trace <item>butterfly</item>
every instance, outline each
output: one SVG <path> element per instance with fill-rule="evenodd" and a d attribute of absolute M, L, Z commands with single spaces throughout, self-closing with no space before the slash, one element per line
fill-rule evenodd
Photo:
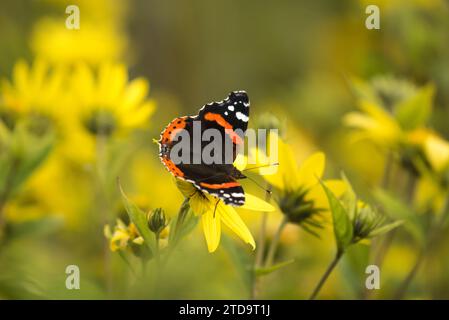
<path fill-rule="evenodd" d="M 245 91 L 233 91 L 222 101 L 209 103 L 203 106 L 199 111 L 198 115 L 175 118 L 161 132 L 159 143 L 159 158 L 169 172 L 175 177 L 192 183 L 197 189 L 210 194 L 220 199 L 226 204 L 239 207 L 245 203 L 245 195 L 242 185 L 236 180 L 246 178 L 246 176 L 232 164 L 236 158 L 238 146 L 244 144 L 244 135 L 248 125 L 250 101 Z M 200 124 L 201 138 L 207 129 L 217 129 L 221 136 L 221 143 L 220 154 L 212 154 L 222 161 L 211 163 L 204 161 L 202 155 L 207 147 L 207 141 L 195 141 L 191 138 L 188 159 L 192 160 L 196 157 L 200 161 L 174 161 L 171 156 L 172 149 L 183 140 L 179 138 L 182 131 L 187 132 L 189 136 L 195 138 L 195 126 Z M 225 146 L 231 146 L 231 155 L 225 153 L 230 149 Z M 194 143 L 199 143 L 200 148 L 195 148 Z M 224 161 L 229 156 L 233 161 Z M 200 138 L 195 140 L 204 140 Z"/>

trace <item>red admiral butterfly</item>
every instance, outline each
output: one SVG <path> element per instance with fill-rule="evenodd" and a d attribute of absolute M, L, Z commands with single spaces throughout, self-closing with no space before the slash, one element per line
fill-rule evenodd
<path fill-rule="evenodd" d="M 215 102 L 204 105 L 196 116 L 187 116 L 176 118 L 161 132 L 159 143 L 159 157 L 167 169 L 177 178 L 190 182 L 198 189 L 208 193 L 224 201 L 225 205 L 242 206 L 245 202 L 245 194 L 241 185 L 237 180 L 247 177 L 231 163 L 224 161 L 218 163 L 206 164 L 201 156 L 206 145 L 205 141 L 200 142 L 200 149 L 195 150 L 194 143 L 199 141 L 191 141 L 189 160 L 197 157 L 202 160 L 176 163 L 170 156 L 172 149 L 183 140 L 179 138 L 181 130 L 186 130 L 191 138 L 195 136 L 195 122 L 199 121 L 202 140 L 203 132 L 208 129 L 216 129 L 221 133 L 222 141 L 221 155 L 215 155 L 222 159 L 226 158 L 225 150 L 227 145 L 232 145 L 232 163 L 235 159 L 237 154 L 237 146 L 244 144 L 244 133 L 247 128 L 249 117 L 249 99 L 245 91 L 234 91 L 225 99 L 219 102 Z"/>

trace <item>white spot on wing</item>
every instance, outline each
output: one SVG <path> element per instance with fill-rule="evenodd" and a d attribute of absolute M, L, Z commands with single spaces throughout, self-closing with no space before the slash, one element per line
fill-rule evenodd
<path fill-rule="evenodd" d="M 238 119 L 244 122 L 248 122 L 249 118 L 249 117 L 244 114 L 240 112 L 237 112 L 236 115 L 237 119 Z"/>
<path fill-rule="evenodd" d="M 244 197 L 244 194 L 242 193 L 232 193 L 231 195 L 234 197 L 240 197 L 238 198 Z"/>

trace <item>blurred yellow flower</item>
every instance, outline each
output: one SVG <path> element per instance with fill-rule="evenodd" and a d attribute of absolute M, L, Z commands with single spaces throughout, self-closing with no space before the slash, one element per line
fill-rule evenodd
<path fill-rule="evenodd" d="M 429 162 L 433 170 L 439 173 L 449 168 L 449 142 L 430 129 L 425 128 L 421 128 L 411 132 L 407 135 L 407 139 L 411 145 L 413 144 L 420 148 Z"/>
<path fill-rule="evenodd" d="M 411 132 L 425 127 L 429 119 L 432 110 L 433 99 L 435 90 L 432 84 L 427 85 L 417 88 L 412 84 L 408 82 L 389 77 L 376 77 L 369 84 L 359 79 L 353 79 L 352 84 L 354 90 L 358 96 L 358 103 L 359 111 L 350 113 L 345 116 L 343 120 L 345 125 L 354 129 L 352 136 L 353 140 L 368 140 L 373 142 L 378 146 L 393 150 L 398 150 L 401 148 L 407 147 L 408 141 L 406 136 Z M 402 154 L 407 150 L 402 149 Z"/>
<path fill-rule="evenodd" d="M 83 20 L 94 21 L 101 24 L 118 25 L 123 24 L 127 16 L 129 2 L 125 0 L 114 0 L 112 4 L 110 0 L 97 0 L 93 1 L 89 0 L 43 0 L 40 2 L 45 2 L 60 10 L 64 11 L 67 6 L 75 4 L 77 5 L 82 13 Z"/>
<path fill-rule="evenodd" d="M 14 65 L 12 75 L 12 80 L 2 79 L 1 87 L 1 91 L 3 99 L 2 105 L 5 110 L 2 112 L 11 112 L 11 116 L 18 115 L 32 116 L 36 118 L 40 118 L 41 122 L 47 121 L 50 126 L 50 120 L 60 116 L 64 110 L 63 106 L 67 98 L 66 91 L 63 86 L 66 74 L 64 68 L 51 68 L 47 62 L 38 58 L 32 65 L 27 64 L 24 60 L 20 60 Z"/>
<path fill-rule="evenodd" d="M 241 218 L 233 207 L 229 205 L 225 205 L 221 200 L 211 195 L 204 193 L 197 189 L 190 183 L 177 179 L 176 182 L 179 189 L 189 201 L 190 207 L 195 214 L 201 217 L 202 225 L 209 252 L 214 252 L 217 248 L 220 242 L 221 234 L 221 222 L 229 228 L 246 243 L 250 244 L 254 250 L 256 245 L 253 236 Z M 274 207 L 262 200 L 245 192 L 245 204 L 240 208 L 257 211 L 266 211 L 264 212 L 274 211 Z"/>
<path fill-rule="evenodd" d="M 105 63 L 100 66 L 97 73 L 85 64 L 79 64 L 75 67 L 72 79 L 72 102 L 74 107 L 67 111 L 67 131 L 71 139 L 66 148 L 68 155 L 72 154 L 75 158 L 89 160 L 94 157 L 96 140 L 94 138 L 102 137 L 106 138 L 123 135 L 134 129 L 146 126 L 149 118 L 155 108 L 155 102 L 147 97 L 149 90 L 148 81 L 143 78 L 137 78 L 129 81 L 126 67 L 122 64 L 111 64 Z M 82 151 L 83 155 L 78 154 Z M 69 119 L 76 119 L 75 121 Z"/>
<path fill-rule="evenodd" d="M 448 189 L 447 185 L 449 169 L 449 142 L 430 129 L 422 128 L 414 131 L 408 134 L 407 138 L 410 144 L 414 145 L 424 157 L 424 161 L 417 162 L 418 168 L 420 174 L 416 187 L 416 192 L 414 192 L 414 206 L 421 212 L 426 212 L 429 210 L 438 214 L 445 210 Z"/>
<path fill-rule="evenodd" d="M 79 108 L 79 112 L 82 117 L 82 123 L 87 131 L 91 134 L 104 134 L 108 135 L 120 132 L 125 130 L 144 126 L 155 107 L 154 101 L 146 99 L 149 89 L 148 81 L 143 78 L 137 78 L 129 81 L 126 67 L 122 64 L 102 64 L 98 71 L 98 74 L 84 64 L 80 64 L 75 68 L 72 85 L 74 98 Z"/>
<path fill-rule="evenodd" d="M 100 23 L 83 19 L 79 30 L 70 30 L 66 28 L 65 21 L 60 19 L 45 18 L 38 21 L 34 27 L 31 39 L 31 47 L 36 56 L 44 58 L 54 64 L 72 65 L 79 62 L 84 62 L 93 65 L 98 65 L 105 61 L 117 61 L 122 58 L 127 46 L 127 41 L 125 35 L 116 28 L 109 24 Z"/>
<path fill-rule="evenodd" d="M 116 224 L 112 232 L 110 225 L 106 225 L 104 228 L 104 234 L 106 238 L 110 240 L 110 250 L 114 252 L 117 251 L 126 249 L 132 243 L 138 245 L 142 245 L 144 241 L 142 237 L 140 236 L 136 227 L 132 222 L 128 226 L 121 220 L 117 218 Z"/>
<path fill-rule="evenodd" d="M 344 117 L 344 124 L 357 130 L 353 135 L 352 139 L 354 141 L 367 139 L 372 141 L 381 146 L 393 147 L 398 145 L 402 139 L 402 131 L 399 125 L 391 115 L 381 107 L 374 103 L 366 101 L 359 102 L 359 107 L 362 112 L 351 112 Z"/>

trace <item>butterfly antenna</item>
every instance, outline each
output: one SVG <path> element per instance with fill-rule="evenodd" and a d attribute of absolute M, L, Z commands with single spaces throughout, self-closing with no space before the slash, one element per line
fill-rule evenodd
<path fill-rule="evenodd" d="M 247 168 L 248 169 L 243 169 L 242 172 L 245 171 L 253 170 L 262 168 L 274 166 L 278 166 L 279 164 L 278 162 L 276 163 L 263 165 L 255 167 Z"/>
<path fill-rule="evenodd" d="M 255 180 L 252 178 L 248 176 L 244 176 L 247 178 L 251 181 L 257 186 L 262 189 L 267 193 L 271 195 L 272 193 L 272 191 L 268 189 L 267 189 L 260 184 Z"/>
<path fill-rule="evenodd" d="M 215 216 L 216 212 L 220 199 L 218 199 L 215 205 L 213 217 L 215 220 Z"/>

